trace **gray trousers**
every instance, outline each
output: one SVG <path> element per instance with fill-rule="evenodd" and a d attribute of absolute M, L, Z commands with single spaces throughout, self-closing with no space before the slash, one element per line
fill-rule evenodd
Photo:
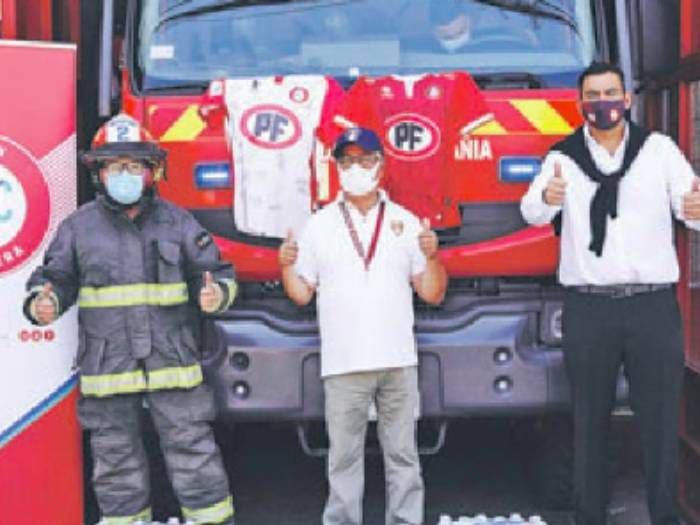
<path fill-rule="evenodd" d="M 147 399 L 151 414 L 159 436 L 169 475 L 184 515 L 196 523 L 227 524 L 232 523 L 232 510 L 227 476 L 210 424 L 215 414 L 212 393 L 205 384 L 189 390 L 167 390 L 141 394 L 125 394 L 102 398 L 82 397 L 79 403 L 79 413 L 82 426 L 89 431 L 94 464 L 93 483 L 100 509 L 107 522 L 116 524 L 129 523 L 138 519 L 150 520 L 150 491 L 148 465 L 140 430 L 140 415 L 143 399 Z"/>
<path fill-rule="evenodd" d="M 415 418 L 419 398 L 416 366 L 378 371 L 346 374 L 328 377 L 324 381 L 326 409 L 326 421 L 330 444 L 328 463 L 329 495 L 323 516 L 323 525 L 362 525 L 362 504 L 364 488 L 364 451 L 369 409 L 372 401 L 376 402 L 378 435 L 383 451 L 387 490 L 386 525 L 422 525 L 424 517 L 424 490 L 417 447 Z"/>

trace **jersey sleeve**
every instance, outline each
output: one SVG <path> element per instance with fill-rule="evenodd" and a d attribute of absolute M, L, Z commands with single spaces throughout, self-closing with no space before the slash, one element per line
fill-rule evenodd
<path fill-rule="evenodd" d="M 326 77 L 327 85 L 327 90 L 322 107 L 320 120 L 316 134 L 317 138 L 326 146 L 331 146 L 337 137 L 345 128 L 334 121 L 335 117 L 338 113 L 344 101 L 345 93 L 339 82 L 330 77 Z"/>
<path fill-rule="evenodd" d="M 225 100 L 226 81 L 222 80 L 213 80 L 202 98 L 202 102 L 199 109 L 200 116 L 207 124 L 211 129 L 222 129 L 226 118 L 228 117 L 228 112 Z"/>
<path fill-rule="evenodd" d="M 316 130 L 312 155 L 310 160 L 311 172 L 311 192 L 314 208 L 328 203 L 333 199 L 337 191 L 337 176 L 334 165 L 330 160 L 330 154 L 333 144 L 344 128 L 335 123 L 334 119 L 345 97 L 345 92 L 340 84 L 333 77 L 326 77 L 327 87 L 321 111 L 320 121 Z"/>
<path fill-rule="evenodd" d="M 376 117 L 374 109 L 372 105 L 372 89 L 366 77 L 360 77 L 350 89 L 339 106 L 334 121 L 341 131 L 348 128 L 355 127 L 363 127 L 373 129 L 376 125 Z"/>
<path fill-rule="evenodd" d="M 493 119 L 493 116 L 480 89 L 471 76 L 463 72 L 454 73 L 455 77 L 455 87 L 453 101 L 455 110 L 452 114 L 456 120 L 452 123 L 456 126 L 460 135 L 468 134 L 485 123 Z"/>

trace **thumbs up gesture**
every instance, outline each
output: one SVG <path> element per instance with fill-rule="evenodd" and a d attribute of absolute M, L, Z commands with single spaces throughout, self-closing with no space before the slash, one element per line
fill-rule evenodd
<path fill-rule="evenodd" d="M 683 196 L 682 207 L 683 205 L 683 218 L 687 220 L 696 220 L 700 219 L 700 178 L 694 176 L 690 191 Z"/>
<path fill-rule="evenodd" d="M 294 264 L 297 260 L 299 248 L 298 249 L 298 244 L 295 239 L 293 231 L 290 229 L 286 237 L 282 243 L 279 250 L 278 257 L 279 263 L 282 268 L 288 267 Z"/>
<path fill-rule="evenodd" d="M 220 286 L 215 282 L 211 273 L 207 271 L 203 274 L 202 285 L 199 297 L 199 302 L 201 310 L 207 313 L 211 313 L 217 310 L 221 305 L 223 298 L 223 293 Z"/>
<path fill-rule="evenodd" d="M 432 259 L 437 255 L 438 245 L 438 239 L 436 233 L 431 228 L 430 220 L 427 218 L 423 218 L 421 222 L 421 229 L 418 238 L 420 249 L 427 259 Z"/>
<path fill-rule="evenodd" d="M 563 176 L 560 162 L 556 161 L 554 167 L 554 173 L 548 182 L 543 194 L 543 201 L 549 205 L 558 206 L 563 204 L 565 199 L 567 183 Z"/>
<path fill-rule="evenodd" d="M 44 284 L 42 289 L 33 301 L 32 314 L 35 320 L 41 325 L 46 325 L 55 321 L 57 317 L 57 305 L 53 291 L 52 283 L 48 282 Z"/>

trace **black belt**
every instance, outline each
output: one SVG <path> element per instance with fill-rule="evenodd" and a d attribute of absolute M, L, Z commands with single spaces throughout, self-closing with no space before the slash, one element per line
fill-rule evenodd
<path fill-rule="evenodd" d="M 670 289 L 674 286 L 672 283 L 666 283 L 662 284 L 631 284 L 609 285 L 590 285 L 572 286 L 568 288 L 578 292 L 604 296 L 612 298 L 622 298 L 644 293 L 648 293 L 653 292 Z"/>

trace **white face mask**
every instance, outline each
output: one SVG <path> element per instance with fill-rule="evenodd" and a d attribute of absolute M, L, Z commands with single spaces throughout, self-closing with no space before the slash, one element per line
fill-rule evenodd
<path fill-rule="evenodd" d="M 452 38 L 447 39 L 443 39 L 439 38 L 438 40 L 441 46 L 448 52 L 452 53 L 458 50 L 467 43 L 468 43 L 471 37 L 470 31 L 466 31 L 459 36 Z"/>
<path fill-rule="evenodd" d="M 340 183 L 343 191 L 353 196 L 359 196 L 367 194 L 373 191 L 377 188 L 379 180 L 377 176 L 380 165 L 380 163 L 369 169 L 363 168 L 354 162 L 351 167 L 345 170 L 339 169 Z"/>
<path fill-rule="evenodd" d="M 107 175 L 105 186 L 108 195 L 117 202 L 124 205 L 128 205 L 135 204 L 142 196 L 144 189 L 144 178 L 140 175 L 134 175 L 125 170 L 120 173 Z"/>

